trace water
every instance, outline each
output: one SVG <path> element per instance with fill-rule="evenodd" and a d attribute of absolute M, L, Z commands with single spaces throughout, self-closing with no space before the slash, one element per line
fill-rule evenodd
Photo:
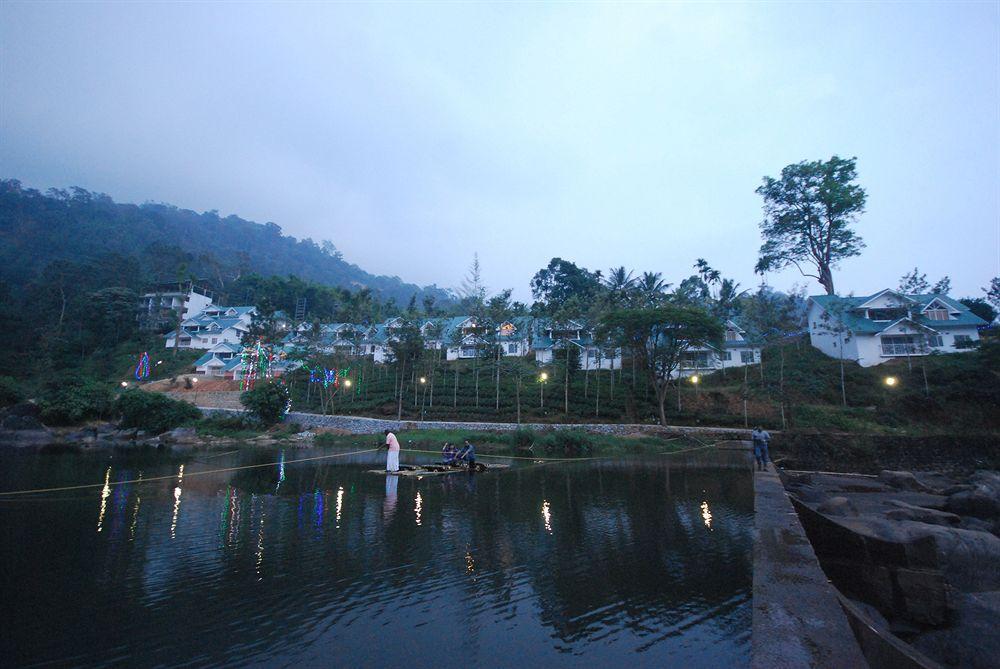
<path fill-rule="evenodd" d="M 399 479 L 365 472 L 385 460 L 374 454 L 261 467 L 200 476 L 194 472 L 322 455 L 336 450 L 258 450 L 219 456 L 6 454 L 0 457 L 0 491 L 167 476 L 166 480 L 0 499 L 3 629 L 0 642 L 5 665 L 270 666 L 547 667 L 745 666 L 749 654 L 751 571 L 752 480 L 743 454 L 710 454 L 711 459 L 729 457 L 737 467 L 704 467 L 682 456 L 546 464 L 516 463 L 508 471 Z M 421 458 L 404 452 L 404 463 Z"/>

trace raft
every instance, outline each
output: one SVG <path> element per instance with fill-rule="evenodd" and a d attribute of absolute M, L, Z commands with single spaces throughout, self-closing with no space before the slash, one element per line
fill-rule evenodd
<path fill-rule="evenodd" d="M 468 468 L 464 467 L 456 467 L 445 465 L 401 465 L 399 471 L 394 473 L 394 475 L 407 477 L 416 476 L 420 477 L 465 473 L 469 472 Z M 486 464 L 477 462 L 476 473 L 480 473 L 510 468 L 508 464 Z M 386 475 L 390 475 L 389 471 L 375 469 L 377 470 L 368 470 L 368 473 Z"/>

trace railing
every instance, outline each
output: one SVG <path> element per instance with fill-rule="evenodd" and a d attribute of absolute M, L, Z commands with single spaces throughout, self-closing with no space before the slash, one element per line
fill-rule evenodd
<path fill-rule="evenodd" d="M 881 343 L 882 355 L 890 356 L 923 355 L 923 350 L 919 345 L 912 343 Z"/>

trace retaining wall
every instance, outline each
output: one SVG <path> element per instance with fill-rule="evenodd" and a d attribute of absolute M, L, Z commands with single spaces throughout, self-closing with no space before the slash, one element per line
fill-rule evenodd
<path fill-rule="evenodd" d="M 635 424 L 571 424 L 479 422 L 429 421 L 402 421 L 364 417 L 290 412 L 286 420 L 309 428 L 320 427 L 341 430 L 354 434 L 372 434 L 388 430 L 406 431 L 436 429 L 482 431 L 512 431 L 518 429 L 531 429 L 537 431 L 560 430 L 583 430 L 591 433 L 617 435 L 644 433 L 650 434 L 689 435 L 707 438 L 740 439 L 749 436 L 749 430 L 732 428 L 678 426 L 662 426 Z M 243 412 L 233 409 L 223 409 L 211 407 L 198 407 L 206 415 L 236 415 Z"/>

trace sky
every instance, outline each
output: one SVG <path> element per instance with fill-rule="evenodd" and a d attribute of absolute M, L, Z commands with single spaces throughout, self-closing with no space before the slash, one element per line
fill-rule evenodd
<path fill-rule="evenodd" d="M 932 281 L 949 274 L 955 296 L 976 295 L 1000 270 L 1000 3 L 483 3 L 318 4 L 314 3 L 0 3 L 0 175 L 36 188 L 79 186 L 128 202 L 154 201 L 279 224 L 287 234 L 334 242 L 348 260 L 371 272 L 444 287 L 459 286 L 477 252 L 486 285 L 528 301 L 531 276 L 557 255 L 593 270 L 618 266 L 659 272 L 676 285 L 700 257 L 748 289 L 760 282 L 753 272 L 760 243 L 761 198 L 754 192 L 762 178 L 798 161 L 857 156 L 859 183 L 868 191 L 868 207 L 855 226 L 868 248 L 834 273 L 839 292 L 862 294 L 897 285 L 900 275 L 917 265 Z M 811 295 L 823 290 L 793 269 L 766 277 L 779 290 L 805 283 Z"/>

